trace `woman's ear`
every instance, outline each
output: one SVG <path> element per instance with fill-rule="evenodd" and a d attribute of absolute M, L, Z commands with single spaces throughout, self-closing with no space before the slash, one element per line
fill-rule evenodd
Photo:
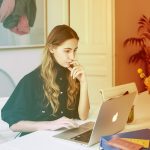
<path fill-rule="evenodd" d="M 48 48 L 50 52 L 50 53 L 54 53 L 55 48 L 51 43 L 50 45 L 49 43 Z"/>

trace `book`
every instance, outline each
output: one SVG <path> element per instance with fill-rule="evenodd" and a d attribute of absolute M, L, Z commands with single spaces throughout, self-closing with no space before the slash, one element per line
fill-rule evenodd
<path fill-rule="evenodd" d="M 100 147 L 101 147 L 105 150 L 119 150 L 118 148 L 110 146 L 108 143 L 108 141 L 111 141 L 111 139 L 116 138 L 120 138 L 124 140 L 128 140 L 127 141 L 142 145 L 143 149 L 142 147 L 142 150 L 150 150 L 150 129 L 142 129 L 140 130 L 139 130 L 127 132 L 118 133 L 113 135 L 106 136 L 102 136 L 100 139 Z"/>
<path fill-rule="evenodd" d="M 144 147 L 142 145 L 131 142 L 128 141 L 121 138 L 112 138 L 111 140 L 106 143 L 113 147 L 123 150 L 140 150 Z"/>

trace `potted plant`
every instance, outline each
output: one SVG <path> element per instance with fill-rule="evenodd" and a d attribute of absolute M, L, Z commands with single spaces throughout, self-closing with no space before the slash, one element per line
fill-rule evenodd
<path fill-rule="evenodd" d="M 137 36 L 136 37 L 132 37 L 128 38 L 124 41 L 124 45 L 126 48 L 127 44 L 129 46 L 136 46 L 138 48 L 136 53 L 135 53 L 129 57 L 129 63 L 136 63 L 140 61 L 142 61 L 144 64 L 145 68 L 145 72 L 146 76 L 149 76 L 150 74 L 150 18 L 148 18 L 144 15 L 141 16 L 138 22 Z"/>

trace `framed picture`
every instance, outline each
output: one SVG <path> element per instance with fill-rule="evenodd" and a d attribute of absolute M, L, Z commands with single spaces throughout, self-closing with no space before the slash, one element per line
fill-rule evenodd
<path fill-rule="evenodd" d="M 31 47 L 39 47 L 44 46 L 45 42 L 46 42 L 47 30 L 47 8 L 46 10 L 47 5 L 47 1 L 45 0 L 32 0 L 28 1 L 20 0 L 13 5 L 11 3 L 12 11 L 8 16 L 8 14 L 0 15 L 0 49 L 11 48 Z M 1 13 L 2 7 L 3 1 L 1 1 L 0 9 L 0 13 Z"/>

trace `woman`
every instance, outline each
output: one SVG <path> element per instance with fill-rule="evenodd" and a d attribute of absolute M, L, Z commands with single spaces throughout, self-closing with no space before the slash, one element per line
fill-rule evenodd
<path fill-rule="evenodd" d="M 59 129 L 63 127 L 68 128 L 72 128 L 77 126 L 77 125 L 72 118 L 78 118 L 83 120 L 87 119 L 90 106 L 89 107 L 88 90 L 86 76 L 84 71 L 82 67 L 75 58 L 75 56 L 78 46 L 78 42 L 79 38 L 77 34 L 73 29 L 66 25 L 58 25 L 52 30 L 47 39 L 47 42 L 44 50 L 42 64 L 37 68 L 33 71 L 25 76 L 23 78 L 19 83 L 10 97 L 8 101 L 5 105 L 2 110 L 2 119 L 7 122 L 12 130 L 16 131 L 25 133 L 32 132 L 38 130 L 47 130 L 45 129 L 55 130 Z"/>

